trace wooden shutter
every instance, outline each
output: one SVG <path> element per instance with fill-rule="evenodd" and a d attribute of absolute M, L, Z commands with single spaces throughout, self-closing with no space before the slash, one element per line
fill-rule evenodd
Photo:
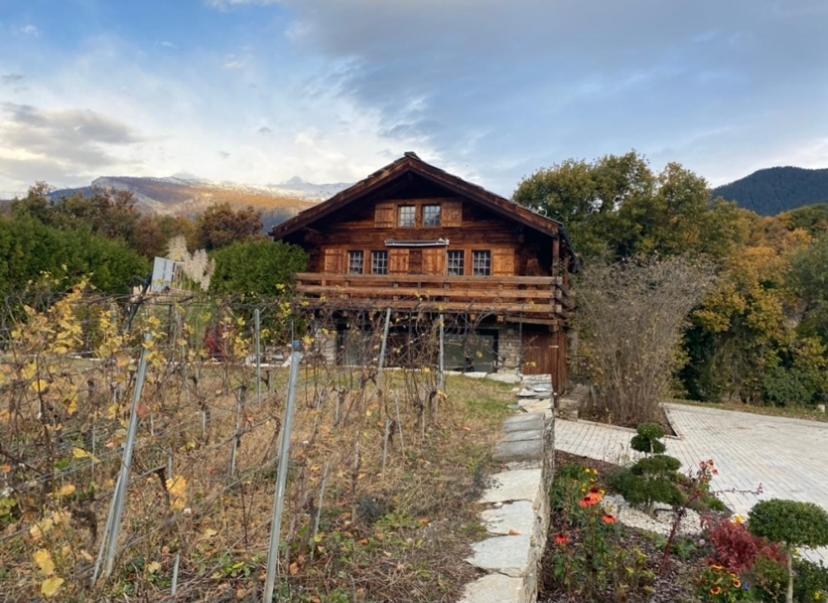
<path fill-rule="evenodd" d="M 499 276 L 515 275 L 515 250 L 512 248 L 496 248 L 492 250 L 492 275 Z"/>
<path fill-rule="evenodd" d="M 403 274 L 408 273 L 409 261 L 408 249 L 391 249 L 389 252 L 389 272 L 392 274 Z"/>
<path fill-rule="evenodd" d="M 328 273 L 343 273 L 345 266 L 345 249 L 329 248 L 325 248 L 324 253 L 323 272 Z"/>
<path fill-rule="evenodd" d="M 445 275 L 446 271 L 446 249 L 443 247 L 436 247 L 434 248 L 427 248 L 423 250 L 423 272 L 427 274 Z"/>
<path fill-rule="evenodd" d="M 441 225 L 447 227 L 457 227 L 462 225 L 462 201 L 445 201 L 442 203 L 441 216 Z"/>
<path fill-rule="evenodd" d="M 393 203 L 378 203 L 375 207 L 375 227 L 380 228 L 393 228 L 395 225 L 395 207 Z"/>

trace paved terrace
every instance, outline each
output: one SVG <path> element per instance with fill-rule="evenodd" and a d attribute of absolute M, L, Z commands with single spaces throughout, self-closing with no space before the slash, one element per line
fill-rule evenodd
<path fill-rule="evenodd" d="M 726 504 L 736 513 L 745 515 L 758 500 L 770 498 L 784 498 L 814 502 L 828 509 L 828 423 L 769 416 L 676 404 L 665 404 L 665 410 L 679 438 L 666 438 L 667 453 L 680 459 L 686 469 L 697 465 L 699 461 L 713 458 L 720 473 L 711 484 Z M 557 418 L 555 432 L 555 448 L 566 452 L 615 463 L 631 460 L 636 454 L 629 446 L 632 430 L 584 421 L 571 421 Z M 815 556 L 828 564 L 828 548 L 820 550 Z M 761 483 L 763 490 L 761 495 L 752 494 Z"/>

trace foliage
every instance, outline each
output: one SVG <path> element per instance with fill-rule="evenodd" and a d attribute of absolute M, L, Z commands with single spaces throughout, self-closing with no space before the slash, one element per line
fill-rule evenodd
<path fill-rule="evenodd" d="M 736 202 L 760 214 L 772 215 L 804 205 L 828 200 L 828 169 L 809 169 L 787 166 L 759 170 L 741 179 L 714 189 L 714 194 Z"/>
<path fill-rule="evenodd" d="M 749 528 L 751 532 L 775 542 L 784 543 L 787 557 L 788 581 L 786 596 L 786 602 L 792 603 L 795 592 L 793 562 L 794 547 L 801 546 L 815 547 L 828 545 L 828 513 L 816 504 L 791 500 L 771 499 L 757 503 L 751 510 L 749 516 Z"/>
<path fill-rule="evenodd" d="M 661 440 L 665 435 L 662 426 L 656 423 L 640 423 L 636 429 L 637 433 L 631 440 L 631 449 L 648 454 L 658 454 L 662 453 L 667 449 Z"/>
<path fill-rule="evenodd" d="M 614 264 L 595 263 L 578 280 L 579 306 L 576 322 L 583 344 L 583 369 L 595 388 L 596 397 L 584 410 L 586 414 L 625 425 L 635 425 L 645 421 L 656 421 L 661 418 L 658 403 L 669 392 L 673 371 L 682 363 L 678 348 L 687 315 L 714 280 L 709 267 L 681 256 L 635 260 Z"/>
<path fill-rule="evenodd" d="M 657 502 L 675 506 L 681 505 L 686 499 L 679 486 L 679 476 L 677 472 L 680 466 L 678 459 L 664 455 L 655 455 L 638 460 L 632 467 L 620 470 L 611 479 L 610 484 L 612 488 L 620 493 L 630 504 L 650 506 Z"/>
<path fill-rule="evenodd" d="M 788 281 L 789 286 L 797 296 L 801 309 L 802 318 L 799 327 L 799 332 L 806 336 L 818 336 L 824 344 L 828 346 L 828 269 L 828 233 L 814 240 L 812 244 L 796 253 L 792 258 Z"/>
<path fill-rule="evenodd" d="M 817 564 L 806 560 L 798 560 L 795 565 L 796 580 L 795 589 L 795 600 L 807 603 L 825 602 L 828 598 L 828 568 L 821 564 Z"/>
<path fill-rule="evenodd" d="M 46 225 L 65 231 L 84 231 L 104 238 L 118 240 L 125 243 L 142 255 L 149 258 L 163 254 L 168 240 L 177 235 L 190 236 L 193 230 L 191 222 L 184 217 L 143 214 L 137 209 L 134 195 L 128 191 L 97 188 L 88 196 L 77 194 L 52 201 L 49 196 L 49 187 L 44 183 L 39 183 L 31 187 L 26 197 L 13 201 L 11 206 L 13 215 L 20 217 L 30 217 Z"/>
<path fill-rule="evenodd" d="M 745 590 L 742 586 L 742 582 L 739 576 L 735 573 L 722 566 L 713 564 L 704 570 L 699 578 L 699 584 L 698 595 L 702 601 L 719 602 L 729 602 L 744 600 L 747 594 Z"/>
<path fill-rule="evenodd" d="M 42 273 L 50 273 L 59 280 L 58 289 L 70 287 L 84 276 L 90 276 L 90 283 L 103 292 L 128 292 L 132 285 L 145 279 L 149 272 L 148 262 L 123 243 L 110 240 L 78 230 L 61 230 L 45 225 L 31 217 L 19 216 L 10 219 L 0 217 L 0 257 L 5 258 L 0 264 L 0 296 L 23 290 L 29 282 L 38 279 Z"/>
<path fill-rule="evenodd" d="M 235 210 L 227 202 L 210 206 L 196 219 L 194 235 L 196 248 L 203 248 L 211 251 L 259 234 L 262 230 L 261 213 L 252 207 Z"/>
<path fill-rule="evenodd" d="M 707 184 L 703 179 L 675 163 L 670 163 L 658 174 L 653 172 L 644 157 L 634 152 L 619 156 L 608 155 L 591 162 L 569 160 L 537 172 L 520 183 L 513 196 L 514 201 L 561 221 L 572 237 L 575 249 L 587 260 L 604 259 L 610 261 L 641 255 L 700 254 L 718 258 L 728 255 L 734 247 L 742 242 L 746 234 L 740 211 L 732 204 L 721 202 L 710 204 Z"/>
<path fill-rule="evenodd" d="M 765 603 L 780 603 L 784 601 L 788 577 L 785 561 L 780 561 L 775 558 L 758 555 L 755 560 L 751 569 L 747 574 L 745 579 L 749 581 L 751 594 L 757 599 Z"/>
<path fill-rule="evenodd" d="M 279 297 L 285 294 L 292 284 L 295 273 L 300 272 L 306 268 L 307 256 L 303 250 L 295 246 L 278 241 L 274 242 L 267 239 L 251 239 L 246 241 L 236 242 L 214 253 L 213 258 L 216 263 L 216 271 L 211 282 L 211 291 L 217 293 L 232 293 L 240 295 L 245 300 L 254 301 L 258 299 Z"/>
<path fill-rule="evenodd" d="M 766 538 L 774 542 L 784 543 L 789 546 L 808 546 L 812 547 L 828 545 L 828 514 L 824 509 L 813 503 L 797 501 L 776 499 L 772 499 L 758 502 L 749 513 L 749 528 L 752 533 Z"/>
<path fill-rule="evenodd" d="M 740 574 L 752 569 L 755 562 L 761 558 L 773 560 L 777 563 L 784 563 L 785 559 L 784 554 L 780 547 L 764 538 L 752 534 L 747 528 L 743 521 L 711 518 L 707 521 L 706 530 L 706 536 L 713 548 L 713 552 L 710 558 L 712 562 L 723 566 L 729 570 Z"/>

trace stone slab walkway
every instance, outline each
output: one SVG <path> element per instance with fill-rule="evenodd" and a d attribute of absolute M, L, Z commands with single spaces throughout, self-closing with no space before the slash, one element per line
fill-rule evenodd
<path fill-rule="evenodd" d="M 665 410 L 679 438 L 666 438 L 667 453 L 680 459 L 685 469 L 697 465 L 699 461 L 713 458 L 720 473 L 714 479 L 712 485 L 726 504 L 736 513 L 746 515 L 758 499 L 783 498 L 814 502 L 828 509 L 828 423 L 762 415 L 676 404 L 665 404 Z M 555 423 L 555 448 L 566 452 L 615 463 L 626 463 L 637 454 L 628 447 L 633 430 L 583 421 L 572 421 L 558 418 Z M 828 561 L 828 549 L 821 549 L 807 556 Z M 758 496 L 747 491 L 756 490 L 761 483 L 764 492 Z"/>

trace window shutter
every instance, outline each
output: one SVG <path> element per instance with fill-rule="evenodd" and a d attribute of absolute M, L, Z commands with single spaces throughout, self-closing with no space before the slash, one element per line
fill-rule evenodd
<path fill-rule="evenodd" d="M 423 250 L 423 272 L 427 274 L 445 275 L 446 271 L 446 249 L 443 247 L 437 247 L 435 248 L 428 248 Z"/>
<path fill-rule="evenodd" d="M 345 250 L 334 248 L 325 248 L 324 253 L 324 263 L 323 268 L 325 273 L 343 273 L 345 265 Z"/>
<path fill-rule="evenodd" d="M 393 274 L 404 274 L 408 272 L 409 264 L 409 249 L 391 249 L 389 252 L 389 272 Z"/>
<path fill-rule="evenodd" d="M 462 225 L 462 201 L 445 201 L 442 203 L 441 218 L 441 225 L 447 227 L 457 227 Z"/>
<path fill-rule="evenodd" d="M 395 207 L 393 203 L 378 203 L 375 207 L 375 227 L 380 228 L 392 228 L 395 224 Z"/>
<path fill-rule="evenodd" d="M 507 276 L 515 274 L 515 250 L 512 248 L 496 248 L 492 250 L 492 274 L 496 276 Z"/>

